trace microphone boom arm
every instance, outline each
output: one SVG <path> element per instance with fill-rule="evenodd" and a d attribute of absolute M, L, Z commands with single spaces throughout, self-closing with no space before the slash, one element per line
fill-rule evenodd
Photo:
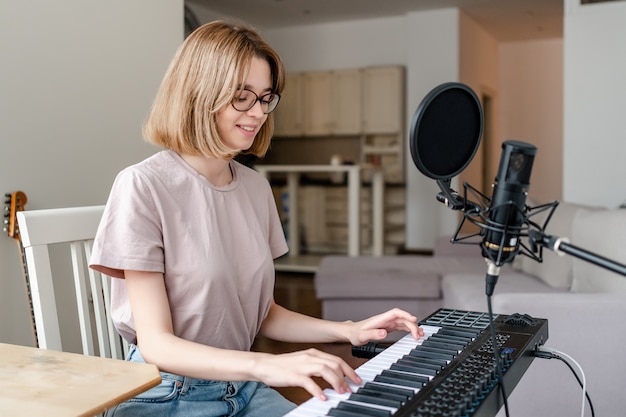
<path fill-rule="evenodd" d="M 620 263 L 599 255 L 593 253 L 589 251 L 568 243 L 566 239 L 546 234 L 542 231 L 536 230 L 529 230 L 529 237 L 532 247 L 540 246 L 547 248 L 561 255 L 566 253 L 580 259 L 596 265 L 626 277 L 626 265 Z"/>

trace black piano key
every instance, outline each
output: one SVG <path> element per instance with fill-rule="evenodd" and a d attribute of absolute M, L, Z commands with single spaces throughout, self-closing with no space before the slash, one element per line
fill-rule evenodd
<path fill-rule="evenodd" d="M 455 349 L 449 349 L 433 346 L 427 346 L 421 345 L 414 348 L 417 350 L 424 350 L 426 351 L 439 353 L 448 354 L 455 356 L 457 356 L 459 352 Z"/>
<path fill-rule="evenodd" d="M 480 331 L 473 329 L 469 329 L 454 327 L 455 328 L 449 327 L 443 327 L 436 333 L 443 335 L 451 335 L 473 339 L 477 337 Z"/>
<path fill-rule="evenodd" d="M 387 398 L 380 396 L 358 393 L 354 393 L 350 395 L 349 400 L 359 402 L 384 406 L 395 408 L 400 408 L 404 403 L 404 401 L 395 400 Z"/>
<path fill-rule="evenodd" d="M 448 362 L 443 359 L 437 359 L 418 357 L 413 356 L 409 354 L 405 354 L 399 359 L 415 362 L 420 365 L 425 367 L 430 368 L 437 370 L 441 370 L 446 367 Z"/>
<path fill-rule="evenodd" d="M 449 342 L 461 343 L 465 346 L 467 346 L 471 341 L 471 339 L 466 337 L 462 337 L 451 335 L 444 335 L 434 334 L 429 337 L 429 339 L 436 340 L 443 340 Z"/>
<path fill-rule="evenodd" d="M 408 387 L 421 388 L 430 380 L 426 377 L 417 375 L 398 372 L 388 370 L 384 370 L 381 374 L 377 375 L 374 379 L 374 381 L 379 382 Z"/>
<path fill-rule="evenodd" d="M 398 360 L 397 362 L 391 365 L 390 369 L 395 370 L 408 372 L 432 376 L 435 376 L 438 372 L 437 370 L 424 367 L 420 366 L 417 362 L 407 361 Z"/>
<path fill-rule="evenodd" d="M 384 383 L 400 386 L 410 387 L 421 388 L 426 384 L 423 382 L 397 378 L 396 377 L 381 375 L 379 375 L 374 378 L 374 381 Z"/>
<path fill-rule="evenodd" d="M 409 389 L 404 388 L 378 384 L 372 382 L 368 382 L 361 388 L 368 390 L 378 391 L 378 392 L 394 394 L 406 397 L 406 400 L 414 395 L 414 391 Z"/>
<path fill-rule="evenodd" d="M 388 370 L 383 370 L 380 375 L 382 375 L 396 377 L 409 380 L 413 380 L 422 382 L 426 383 L 430 380 L 428 377 L 419 375 L 411 374 L 403 372 L 399 372 Z"/>
<path fill-rule="evenodd" d="M 447 361 L 451 361 L 455 355 L 448 353 L 437 352 L 432 350 L 426 349 L 421 349 L 419 347 L 410 351 L 409 355 L 416 357 L 420 357 L 434 359 L 442 359 Z"/>
<path fill-rule="evenodd" d="M 344 410 L 342 410 L 335 408 L 333 408 L 329 410 L 329 412 L 325 415 L 327 416 L 340 417 L 363 417 L 363 415 L 357 412 L 353 412 Z"/>
<path fill-rule="evenodd" d="M 413 384 L 409 384 L 402 380 L 393 377 L 380 374 L 375 377 L 373 381 L 376 382 L 383 384 L 389 384 L 394 386 L 407 387 L 413 387 L 420 388 L 423 386 L 420 384 L 418 385 L 417 383 Z"/>
<path fill-rule="evenodd" d="M 374 404 L 398 408 L 406 402 L 412 395 L 401 394 L 384 391 L 377 389 L 373 389 L 362 387 L 357 390 L 357 392 L 350 395 L 349 399 Z"/>
<path fill-rule="evenodd" d="M 460 344 L 456 344 L 448 342 L 433 340 L 425 340 L 422 344 L 422 346 L 429 346 L 450 350 L 457 351 L 455 352 L 459 353 L 463 350 L 464 346 L 464 345 Z"/>
<path fill-rule="evenodd" d="M 329 411 L 328 415 L 336 417 L 350 416 L 343 414 L 333 414 L 332 411 L 339 412 L 343 412 L 354 413 L 355 416 L 380 417 L 391 417 L 391 411 L 377 408 L 369 407 L 362 405 L 355 404 L 344 402 L 340 402 L 337 406 Z"/>

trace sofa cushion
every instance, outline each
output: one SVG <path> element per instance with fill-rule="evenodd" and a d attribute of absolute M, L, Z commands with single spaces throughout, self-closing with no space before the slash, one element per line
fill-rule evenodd
<path fill-rule="evenodd" d="M 626 265 L 626 209 L 615 209 L 598 212 L 585 213 L 577 218 L 574 227 L 571 240 L 571 244 L 613 261 Z M 620 275 L 579 258 L 573 258 L 574 280 L 572 290 L 578 292 L 613 292 L 626 293 L 626 277 Z"/>
<path fill-rule="evenodd" d="M 460 273 L 448 274 L 442 277 L 442 290 L 444 301 L 442 307 L 463 310 L 487 312 L 488 308 L 486 294 L 486 269 L 484 273 L 480 274 L 472 273 Z M 494 296 L 499 294 L 508 293 L 555 293 L 564 291 L 551 287 L 541 280 L 531 275 L 515 271 L 507 265 L 503 265 L 494 292 Z"/>
<path fill-rule="evenodd" d="M 440 276 L 435 269 L 425 270 L 421 267 L 423 261 L 431 258 L 426 256 L 408 256 L 359 257 L 339 256 L 327 256 L 322 259 L 314 278 L 317 297 L 323 300 L 330 298 L 350 298 L 354 299 L 365 298 L 440 298 Z"/>
<path fill-rule="evenodd" d="M 564 290 L 568 290 L 571 288 L 573 279 L 572 266 L 572 259 L 568 256 L 560 256 L 548 249 L 543 249 L 543 262 L 540 263 L 526 256 L 520 256 L 521 260 L 521 271 L 535 276 L 553 288 Z M 551 219 L 546 228 L 546 233 L 553 236 L 570 238 L 572 234 L 572 229 L 576 218 L 581 214 L 601 209 L 598 207 L 594 207 L 562 202 L 556 209 Z M 532 217 L 532 220 L 542 226 L 549 212 L 549 210 Z"/>
<path fill-rule="evenodd" d="M 315 285 L 317 297 L 323 300 L 334 298 L 371 299 L 394 298 L 441 299 L 441 291 L 440 280 L 443 274 L 458 272 L 478 272 L 487 270 L 484 259 L 479 256 L 473 257 L 441 257 L 410 255 L 371 257 L 328 256 L 323 258 L 315 275 Z"/>

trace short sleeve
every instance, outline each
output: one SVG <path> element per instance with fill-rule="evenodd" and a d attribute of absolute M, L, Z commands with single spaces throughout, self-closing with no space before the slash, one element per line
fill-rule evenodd
<path fill-rule="evenodd" d="M 119 173 L 114 182 L 94 242 L 90 263 L 90 267 L 113 277 L 124 278 L 124 270 L 135 270 L 155 272 L 164 272 L 163 236 L 159 211 L 155 204 L 151 185 L 145 176 L 140 172 L 130 167 Z"/>

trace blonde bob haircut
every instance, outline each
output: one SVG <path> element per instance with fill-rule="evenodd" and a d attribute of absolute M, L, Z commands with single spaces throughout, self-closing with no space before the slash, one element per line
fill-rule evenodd
<path fill-rule="evenodd" d="M 217 126 L 217 114 L 232 102 L 239 89 L 243 88 L 253 57 L 263 59 L 269 63 L 272 80 L 272 93 L 281 94 L 285 80 L 285 69 L 279 56 L 260 36 L 256 31 L 246 26 L 224 21 L 215 21 L 201 26 L 189 35 L 177 51 L 165 74 L 143 129 L 143 135 L 146 141 L 182 154 L 199 155 L 221 159 L 230 159 L 240 152 L 226 146 L 220 137 Z M 270 113 L 257 135 L 251 147 L 242 153 L 263 157 L 269 147 L 273 132 L 274 114 Z"/>

